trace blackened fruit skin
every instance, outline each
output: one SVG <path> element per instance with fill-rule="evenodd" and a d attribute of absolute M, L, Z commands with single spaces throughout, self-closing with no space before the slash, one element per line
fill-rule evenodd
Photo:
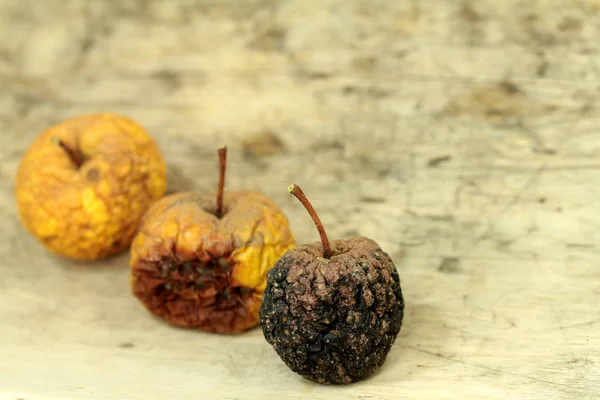
<path fill-rule="evenodd" d="M 404 314 L 404 302 L 398 273 L 390 257 L 373 240 L 363 237 L 357 237 L 352 239 L 331 241 L 335 254 L 329 259 L 324 258 L 321 243 L 302 245 L 285 253 L 267 274 L 267 284 L 259 314 L 261 328 L 267 342 L 271 344 L 279 356 L 290 369 L 307 379 L 324 384 L 345 384 L 358 381 L 370 375 L 383 364 L 401 328 Z"/>

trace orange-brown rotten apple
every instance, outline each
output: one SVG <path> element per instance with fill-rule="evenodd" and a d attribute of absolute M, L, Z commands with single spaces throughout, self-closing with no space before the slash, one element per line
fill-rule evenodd
<path fill-rule="evenodd" d="M 211 333 L 232 334 L 244 332 L 258 325 L 258 314 L 266 281 L 266 273 L 285 252 L 295 247 L 295 242 L 286 217 L 276 203 L 259 192 L 247 190 L 224 192 L 226 149 L 222 147 L 219 151 L 220 167 L 219 190 L 215 193 L 197 194 L 189 192 L 171 194 L 158 201 L 146 214 L 131 247 L 130 278 L 132 292 L 150 313 L 175 326 L 202 330 Z"/>
<path fill-rule="evenodd" d="M 18 168 L 15 184 L 15 193 L 20 218 L 25 228 L 50 251 L 72 259 L 87 260 L 105 259 L 126 250 L 135 234 L 138 223 L 151 204 L 163 196 L 166 189 L 166 166 L 156 143 L 142 126 L 128 117 L 107 113 L 97 113 L 71 117 L 47 129 L 39 135 L 25 152 Z"/>

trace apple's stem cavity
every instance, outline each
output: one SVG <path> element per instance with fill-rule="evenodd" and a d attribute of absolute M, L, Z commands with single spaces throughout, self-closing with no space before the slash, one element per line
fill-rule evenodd
<path fill-rule="evenodd" d="M 71 161 L 76 167 L 76 168 L 80 168 L 83 163 L 82 157 L 80 153 L 66 145 L 63 140 L 56 136 L 53 136 L 51 140 L 54 145 L 58 146 L 67 154 Z"/>
<path fill-rule="evenodd" d="M 320 235 L 321 240 L 324 252 L 324 257 L 328 259 L 333 255 L 331 245 L 327 236 L 323 225 L 321 221 L 316 212 L 300 187 L 292 183 L 288 188 L 289 193 L 295 196 L 303 205 L 307 210 L 309 214 L 312 218 Z"/>
<path fill-rule="evenodd" d="M 224 146 L 218 149 L 219 163 L 219 184 L 217 194 L 217 205 L 216 214 L 217 218 L 221 218 L 223 215 L 223 201 L 225 181 L 226 168 L 227 152 L 227 148 L 228 147 Z"/>

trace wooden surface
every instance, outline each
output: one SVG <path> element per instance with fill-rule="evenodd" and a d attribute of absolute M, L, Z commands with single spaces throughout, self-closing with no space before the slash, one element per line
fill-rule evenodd
<path fill-rule="evenodd" d="M 0 9 L 0 127 L 4 140 L 0 150 L 0 213 L 3 239 L 0 243 L 0 399 L 397 399 L 600 399 L 600 142 L 598 52 L 600 2 L 592 1 L 373 2 L 349 1 L 253 1 L 93 2 L 20 2 L 1 0 Z M 318 240 L 310 219 L 287 193 L 288 183 L 299 183 L 314 203 L 331 235 L 341 238 L 359 233 L 375 239 L 395 259 L 406 298 L 405 325 L 384 366 L 367 381 L 346 387 L 325 387 L 306 382 L 286 368 L 257 330 L 232 338 L 176 329 L 150 317 L 128 291 L 127 253 L 105 263 L 79 264 L 49 255 L 21 228 L 11 190 L 20 155 L 41 129 L 67 116 L 82 112 L 112 110 L 136 118 L 155 135 L 169 163 L 170 190 L 205 190 L 216 186 L 216 147 L 226 142 L 231 148 L 228 188 L 251 188 L 265 192 L 285 209 L 299 242 Z"/>

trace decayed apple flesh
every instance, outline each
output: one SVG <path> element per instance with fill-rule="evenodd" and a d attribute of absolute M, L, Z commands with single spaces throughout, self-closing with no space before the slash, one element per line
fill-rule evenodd
<path fill-rule="evenodd" d="M 237 285 L 233 278 L 232 273 L 234 267 L 228 257 L 219 257 L 207 263 L 199 260 L 180 262 L 171 258 L 164 258 L 157 262 L 144 262 L 138 265 L 133 291 L 136 295 L 152 313 L 165 319 L 173 325 L 189 328 L 197 328 L 216 333 L 229 333 L 240 332 L 255 324 L 255 310 L 259 305 L 261 295 L 252 289 Z"/>

